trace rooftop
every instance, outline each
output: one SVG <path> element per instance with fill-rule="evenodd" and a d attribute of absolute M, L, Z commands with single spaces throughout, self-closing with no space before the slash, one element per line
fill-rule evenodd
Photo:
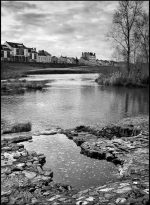
<path fill-rule="evenodd" d="M 1 50 L 4 50 L 11 51 L 6 45 L 1 45 Z"/>
<path fill-rule="evenodd" d="M 28 48 L 28 52 L 37 53 L 36 48 L 29 48 L 28 46 L 27 50 Z"/>
<path fill-rule="evenodd" d="M 42 50 L 41 49 L 38 53 L 39 56 L 51 56 L 51 54 L 46 51 Z"/>
<path fill-rule="evenodd" d="M 17 43 L 5 41 L 12 47 L 15 48 L 28 48 L 26 47 L 25 47 L 23 43 Z"/>

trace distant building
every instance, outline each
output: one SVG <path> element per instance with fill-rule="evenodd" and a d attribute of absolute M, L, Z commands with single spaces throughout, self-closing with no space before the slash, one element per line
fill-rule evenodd
<path fill-rule="evenodd" d="M 41 50 L 38 52 L 37 58 L 37 62 L 48 63 L 52 62 L 51 61 L 51 53 L 50 55 L 47 51 Z"/>
<path fill-rule="evenodd" d="M 88 61 L 92 62 L 96 62 L 96 54 L 91 52 L 82 52 L 82 54 L 81 58 Z"/>
<path fill-rule="evenodd" d="M 63 64 L 67 64 L 67 57 L 61 56 L 58 58 L 58 63 Z"/>
<path fill-rule="evenodd" d="M 36 48 L 28 48 L 28 61 L 31 62 L 36 62 L 37 61 L 38 53 L 37 54 Z"/>
<path fill-rule="evenodd" d="M 51 63 L 58 63 L 58 58 L 56 56 L 52 56 L 51 59 Z"/>
<path fill-rule="evenodd" d="M 7 42 L 7 41 L 3 44 L 6 46 L 11 50 L 11 59 L 12 61 L 23 62 L 27 62 L 28 60 L 28 50 L 26 46 L 25 47 L 23 43 L 19 43 Z"/>
<path fill-rule="evenodd" d="M 1 45 L 1 61 L 10 61 L 11 59 L 11 49 L 10 49 L 5 45 Z"/>
<path fill-rule="evenodd" d="M 78 62 L 79 65 L 83 65 L 92 66 L 96 66 L 97 64 L 97 62 L 95 61 L 91 61 L 85 60 L 82 58 L 80 58 Z"/>

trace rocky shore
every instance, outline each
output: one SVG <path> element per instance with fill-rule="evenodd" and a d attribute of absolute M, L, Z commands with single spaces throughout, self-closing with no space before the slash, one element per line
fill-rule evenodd
<path fill-rule="evenodd" d="M 80 191 L 74 189 L 68 185 L 55 183 L 53 180 L 53 174 L 52 170 L 46 170 L 42 167 L 46 161 L 45 157 L 42 153 L 31 152 L 27 151 L 21 143 L 23 141 L 32 139 L 32 137 L 27 136 L 16 138 L 4 138 L 1 142 L 1 204 L 14 204 L 18 205 L 25 204 L 50 204 L 55 205 L 59 204 L 78 205 L 84 205 L 89 204 L 102 205 L 106 204 L 111 205 L 120 204 L 124 204 L 128 205 L 133 204 L 145 205 L 149 203 L 149 128 L 148 130 L 149 121 L 148 117 L 146 118 L 140 118 L 126 119 L 117 124 L 107 126 L 101 129 L 82 126 L 77 127 L 74 129 L 66 129 L 68 130 L 57 129 L 49 131 L 45 131 L 46 135 L 61 133 L 65 134 L 68 138 L 74 141 L 77 145 L 81 147 L 81 153 L 93 158 L 104 159 L 113 163 L 118 167 L 119 177 L 118 181 L 114 183 L 110 183 L 99 187 L 89 187 L 89 189 Z"/>

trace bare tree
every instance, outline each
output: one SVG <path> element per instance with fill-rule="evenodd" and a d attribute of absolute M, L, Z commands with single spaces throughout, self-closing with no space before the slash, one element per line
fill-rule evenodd
<path fill-rule="evenodd" d="M 112 58 L 116 60 L 117 62 L 123 60 L 123 57 L 121 53 L 123 52 L 121 51 L 119 46 L 117 46 L 114 48 L 114 52 L 112 54 Z"/>
<path fill-rule="evenodd" d="M 123 56 L 127 63 L 127 69 L 128 73 L 130 72 L 131 54 L 132 50 L 133 52 L 133 47 L 135 38 L 134 37 L 135 25 L 142 11 L 142 1 L 119 1 L 119 6 L 117 10 L 115 12 L 113 16 L 113 26 L 110 35 L 120 47 L 121 47 Z"/>
<path fill-rule="evenodd" d="M 138 21 L 136 21 L 136 26 L 135 35 L 138 40 L 139 44 L 138 48 L 139 54 L 139 55 L 143 57 L 143 61 L 147 63 L 149 63 L 149 14 L 148 14 L 144 12 L 142 12 L 140 17 Z"/>

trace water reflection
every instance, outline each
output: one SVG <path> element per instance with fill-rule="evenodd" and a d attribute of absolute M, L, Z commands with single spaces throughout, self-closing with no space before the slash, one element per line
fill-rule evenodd
<path fill-rule="evenodd" d="M 140 114 L 148 114 L 149 110 L 149 91 L 147 87 L 147 89 L 123 88 L 105 88 L 107 87 L 101 89 L 104 90 L 102 91 L 110 93 L 110 96 L 112 92 L 113 94 L 113 99 L 116 99 L 111 102 L 110 110 L 118 111 L 118 112 L 122 112 L 124 117 L 128 116 L 132 116 Z M 102 88 L 98 88 L 100 89 Z"/>
<path fill-rule="evenodd" d="M 72 74 L 68 75 L 54 75 L 42 76 L 42 80 L 53 80 L 52 84 L 47 91 L 43 92 L 25 93 L 24 95 L 6 96 L 2 96 L 1 99 L 2 110 L 1 117 L 6 120 L 13 121 L 31 121 L 33 125 L 33 129 L 48 128 L 52 126 L 60 126 L 64 128 L 73 127 L 81 124 L 92 125 L 102 124 L 106 124 L 110 122 L 115 122 L 127 116 L 135 116 L 141 114 L 147 114 L 149 111 L 149 95 L 147 89 L 138 89 L 116 88 L 98 86 L 94 81 L 96 76 L 95 74 L 77 74 L 73 75 Z M 34 80 L 40 79 L 40 76 L 34 76 Z M 33 77 L 28 78 L 31 80 Z M 72 81 L 75 84 L 71 84 Z"/>

